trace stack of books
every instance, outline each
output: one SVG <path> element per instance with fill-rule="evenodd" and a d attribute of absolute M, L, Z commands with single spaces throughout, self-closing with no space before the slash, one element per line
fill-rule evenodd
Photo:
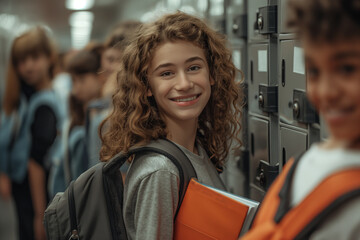
<path fill-rule="evenodd" d="M 189 184 L 184 198 L 176 219 L 175 221 L 174 240 L 195 239 L 199 240 L 216 239 L 222 239 L 226 240 L 237 239 L 246 232 L 248 231 L 257 210 L 259 203 L 255 201 L 223 191 L 201 183 L 194 179 L 192 179 Z"/>

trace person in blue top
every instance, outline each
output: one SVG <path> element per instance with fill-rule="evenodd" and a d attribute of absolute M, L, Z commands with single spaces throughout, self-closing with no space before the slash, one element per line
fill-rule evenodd
<path fill-rule="evenodd" d="M 69 58 L 66 68 L 72 79 L 72 89 L 69 98 L 69 119 L 65 121 L 62 132 L 61 149 L 60 159 L 53 165 L 53 174 L 50 180 L 50 188 L 51 196 L 53 196 L 58 192 L 64 191 L 70 182 L 78 177 L 89 168 L 88 160 L 83 158 L 83 153 L 85 149 L 85 114 L 89 104 L 96 99 L 100 98 L 102 88 L 103 84 L 101 70 L 101 55 L 103 51 L 103 44 L 93 43 L 89 43 L 85 48 L 80 50 Z"/>
<path fill-rule="evenodd" d="M 62 121 L 62 116 L 55 93 L 51 88 L 51 84 L 54 73 L 54 67 L 56 63 L 56 47 L 44 28 L 38 26 L 29 30 L 16 38 L 12 45 L 6 83 L 6 89 L 1 114 L 0 137 L 0 173 L 2 186 L 7 185 L 0 193 L 3 196 L 12 194 L 17 209 L 19 233 L 19 238 L 29 240 L 35 239 L 40 240 L 45 239 L 45 233 L 43 225 L 43 214 L 49 199 L 47 191 L 47 181 L 49 173 L 50 157 L 53 145 Z"/>

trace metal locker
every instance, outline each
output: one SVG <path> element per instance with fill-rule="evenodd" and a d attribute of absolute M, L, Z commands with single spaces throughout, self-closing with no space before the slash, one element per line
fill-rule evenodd
<path fill-rule="evenodd" d="M 260 201 L 259 196 L 262 196 L 266 191 L 274 179 L 277 175 L 278 171 L 278 166 L 271 166 L 269 156 L 269 121 L 252 116 L 249 116 L 249 147 L 250 171 L 249 175 L 250 189 L 250 198 Z"/>
<path fill-rule="evenodd" d="M 287 26 L 287 8 L 288 0 L 279 0 L 278 5 L 278 27 L 279 31 L 277 31 L 281 34 L 287 33 L 291 33 L 293 31 L 288 27 Z"/>
<path fill-rule="evenodd" d="M 269 53 L 268 44 L 264 43 L 265 44 L 256 44 L 250 45 L 249 49 L 248 74 L 248 84 L 249 94 L 248 96 L 249 112 L 260 114 L 268 117 L 268 113 L 277 112 L 277 90 L 278 86 L 269 86 Z"/>
<path fill-rule="evenodd" d="M 294 157 L 303 152 L 307 149 L 308 143 L 308 136 L 307 132 L 292 129 L 285 127 L 280 127 L 280 150 L 282 158 L 281 165 L 284 166 L 287 161 L 292 157 Z"/>
<path fill-rule="evenodd" d="M 258 24 L 258 18 L 259 8 L 268 6 L 268 1 L 266 0 L 249 0 L 248 3 L 248 24 L 247 22 L 248 36 L 249 42 L 255 41 L 260 39 L 264 39 L 268 37 L 259 33 Z"/>
<path fill-rule="evenodd" d="M 248 180 L 249 166 L 248 167 L 249 162 L 249 158 L 248 154 L 242 154 L 247 152 L 245 150 L 244 153 L 241 149 L 237 149 L 239 150 L 233 152 L 234 155 L 230 157 L 226 164 L 226 182 L 227 190 L 232 193 L 243 196 L 248 196 L 248 188 L 249 184 Z"/>
<path fill-rule="evenodd" d="M 226 21 L 225 4 L 227 4 L 228 3 L 223 0 L 210 0 L 209 3 L 209 20 L 210 20 L 213 27 L 219 32 L 223 34 L 226 34 L 227 32 L 226 25 Z"/>
<path fill-rule="evenodd" d="M 303 128 L 307 128 L 307 123 L 313 123 L 318 121 L 316 112 L 308 101 L 306 95 L 306 82 L 304 61 L 303 54 L 303 50 L 295 40 L 284 40 L 280 42 L 279 80 L 278 78 L 279 86 L 279 112 L 280 122 Z"/>
<path fill-rule="evenodd" d="M 247 37 L 247 1 L 243 0 L 233 0 L 231 4 L 228 5 L 226 11 L 227 31 L 227 35 L 233 39 L 243 39 Z"/>
<path fill-rule="evenodd" d="M 247 52 L 246 43 L 244 42 L 239 42 L 235 44 L 234 44 L 232 52 L 232 59 L 235 66 L 238 69 L 242 72 L 242 74 L 240 73 L 237 74 L 237 81 L 243 80 L 243 82 L 247 82 L 247 57 Z"/>

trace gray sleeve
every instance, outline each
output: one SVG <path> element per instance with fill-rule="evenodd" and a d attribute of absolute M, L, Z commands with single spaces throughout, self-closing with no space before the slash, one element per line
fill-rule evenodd
<path fill-rule="evenodd" d="M 173 233 L 174 217 L 178 202 L 179 177 L 170 171 L 162 170 L 158 170 L 145 177 L 141 182 L 137 190 L 134 217 L 134 224 L 135 230 L 134 239 L 160 239 L 164 240 L 173 238 Z"/>

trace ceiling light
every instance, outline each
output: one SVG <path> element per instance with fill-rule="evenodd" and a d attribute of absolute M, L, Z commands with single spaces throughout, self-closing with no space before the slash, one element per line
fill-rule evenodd
<path fill-rule="evenodd" d="M 71 10 L 87 10 L 93 7 L 94 5 L 94 0 L 66 0 L 66 8 L 67 8 Z"/>

